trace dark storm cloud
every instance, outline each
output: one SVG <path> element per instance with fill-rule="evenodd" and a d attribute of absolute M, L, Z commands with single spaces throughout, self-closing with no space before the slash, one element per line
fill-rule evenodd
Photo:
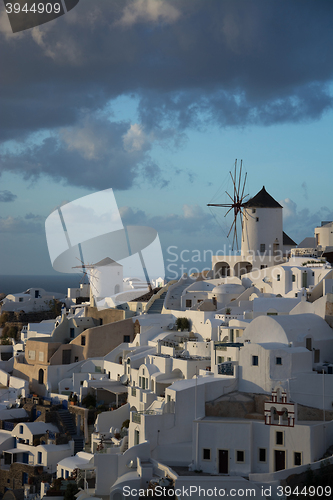
<path fill-rule="evenodd" d="M 74 127 L 61 128 L 56 136 L 47 137 L 38 144 L 27 144 L 16 153 L 8 152 L 1 155 L 0 171 L 8 171 L 20 173 L 25 179 L 37 179 L 41 174 L 45 174 L 57 181 L 63 180 L 70 185 L 83 186 L 95 189 L 103 189 L 107 186 L 111 186 L 115 189 L 128 189 L 136 182 L 148 179 L 152 184 L 163 187 L 169 182 L 163 178 L 160 168 L 149 158 L 150 142 L 140 126 L 122 122 L 118 123 L 111 122 L 103 118 L 88 117 L 82 120 Z"/>
<path fill-rule="evenodd" d="M 14 201 L 17 197 L 17 195 L 16 195 L 11 192 L 7 190 L 4 190 L 0 191 L 0 202 L 10 202 Z"/>
<path fill-rule="evenodd" d="M 96 0 L 92 2 L 82 2 L 66 16 L 35 29 L 14 36 L 7 32 L 4 18 L 1 22 L 2 77 L 0 91 L 1 139 L 24 139 L 32 132 L 52 129 L 56 134 L 60 128 L 77 128 L 82 118 L 104 108 L 109 101 L 124 93 L 138 98 L 140 119 L 146 135 L 152 131 L 162 134 L 165 127 L 182 130 L 192 127 L 203 127 L 212 122 L 222 126 L 244 126 L 248 124 L 272 124 L 316 119 L 333 106 L 328 87 L 332 74 L 333 61 L 331 56 L 333 4 L 325 0 L 258 0 L 251 2 L 247 0 L 181 0 L 175 1 L 139 0 Z M 47 172 L 54 177 L 64 178 L 73 184 L 89 186 L 94 168 L 97 175 L 102 174 L 101 161 L 87 156 L 82 160 L 77 150 L 58 146 L 63 139 L 61 135 L 55 139 L 46 141 L 44 146 L 21 159 L 20 169 L 30 175 Z M 122 154 L 119 146 L 114 145 L 107 162 L 113 175 L 120 175 L 125 165 L 130 179 L 120 178 L 117 185 L 122 188 L 130 187 L 136 166 L 145 158 L 147 168 L 151 170 L 146 148 L 136 159 Z M 8 168 L 10 160 L 7 155 L 3 168 Z M 32 153 L 37 154 L 38 161 L 33 161 Z"/>

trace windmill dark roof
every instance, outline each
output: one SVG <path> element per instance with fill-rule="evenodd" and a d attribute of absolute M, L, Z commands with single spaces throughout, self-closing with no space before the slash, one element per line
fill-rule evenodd
<path fill-rule="evenodd" d="M 262 190 L 257 193 L 254 197 L 247 201 L 244 205 L 245 208 L 255 208 L 253 207 L 262 208 L 283 208 L 265 189 L 264 185 L 262 189 Z"/>
<path fill-rule="evenodd" d="M 297 246 L 297 245 L 284 231 L 283 233 L 283 245 L 293 246 Z"/>

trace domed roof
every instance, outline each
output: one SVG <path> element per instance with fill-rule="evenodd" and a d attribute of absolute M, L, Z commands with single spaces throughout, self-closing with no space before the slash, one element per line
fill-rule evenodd
<path fill-rule="evenodd" d="M 244 285 L 233 283 L 227 283 L 219 285 L 212 289 L 212 293 L 215 294 L 241 294 L 245 289 Z"/>

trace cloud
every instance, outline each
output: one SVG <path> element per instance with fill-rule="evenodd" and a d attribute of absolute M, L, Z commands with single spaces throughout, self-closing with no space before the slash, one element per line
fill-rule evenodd
<path fill-rule="evenodd" d="M 103 109 L 120 95 L 134 95 L 139 103 L 140 127 L 144 128 L 145 134 L 171 126 L 178 131 L 206 126 L 212 122 L 222 127 L 296 122 L 319 119 L 325 111 L 332 109 L 332 97 L 329 86 L 332 79 L 333 63 L 328 47 L 332 46 L 333 33 L 331 27 L 333 3 L 320 0 L 290 0 L 286 2 L 232 0 L 204 2 L 200 0 L 121 0 L 117 1 L 99 0 L 99 2 L 81 2 L 71 12 L 53 22 L 11 37 L 7 34 L 0 35 L 3 79 L 0 88 L 0 107 L 1 117 L 0 140 L 23 139 L 33 132 L 74 127 L 83 113 L 90 114 Z"/>
<path fill-rule="evenodd" d="M 14 201 L 17 197 L 17 195 L 16 195 L 11 192 L 7 190 L 2 190 L 4 191 L 0 191 L 0 202 L 10 202 Z"/>
<path fill-rule="evenodd" d="M 315 212 L 311 212 L 309 208 L 298 209 L 297 205 L 292 199 L 287 198 L 279 202 L 283 207 L 284 228 L 288 235 L 298 243 L 299 243 L 306 237 L 314 237 L 314 228 L 321 225 L 321 221 L 333 221 L 333 212 L 332 208 L 322 207 Z"/>
<path fill-rule="evenodd" d="M 125 6 L 120 19 L 115 24 L 126 26 L 132 26 L 138 22 L 147 23 L 154 23 L 158 22 L 171 23 L 175 22 L 181 15 L 178 9 L 173 5 L 167 2 L 160 0 L 135 0 Z"/>
<path fill-rule="evenodd" d="M 0 157 L 0 171 L 8 171 L 20 173 L 26 179 L 35 179 L 43 175 L 70 185 L 86 187 L 92 189 L 103 189 L 110 187 L 117 189 L 127 189 L 145 180 L 154 185 L 163 187 L 168 183 L 157 164 L 152 160 L 149 153 L 152 146 L 142 127 L 125 122 L 111 122 L 104 117 L 86 116 L 70 127 L 62 127 L 51 136 L 46 137 L 37 144 L 28 142 L 21 143 L 19 148 L 4 152 Z"/>
<path fill-rule="evenodd" d="M 31 216 L 30 218 L 28 213 L 28 217 L 23 218 L 21 217 L 15 217 L 9 216 L 5 218 L 0 217 L 0 233 L 16 233 L 20 234 L 24 233 L 43 234 L 44 230 L 43 218 L 37 216 L 38 222 L 30 222 Z M 36 219 L 33 216 L 32 220 Z"/>
<path fill-rule="evenodd" d="M 135 210 L 128 206 L 121 207 L 119 210 L 124 225 L 143 225 L 151 227 L 162 233 L 166 232 L 171 234 L 176 233 L 187 234 L 194 233 L 201 234 L 204 232 L 210 232 L 216 228 L 214 221 L 210 213 L 206 213 L 199 205 L 183 205 L 182 210 L 184 211 L 181 215 L 173 213 L 161 216 L 147 215 L 143 210 Z"/>

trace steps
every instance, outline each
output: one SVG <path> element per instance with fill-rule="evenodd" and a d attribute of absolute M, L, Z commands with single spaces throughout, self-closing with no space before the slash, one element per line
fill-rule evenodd
<path fill-rule="evenodd" d="M 65 428 L 65 429 L 71 436 L 74 441 L 74 455 L 78 452 L 83 450 L 84 448 L 84 437 L 80 435 L 77 435 L 77 431 L 72 415 L 69 411 L 70 410 L 60 409 L 62 410 L 58 410 L 58 414 L 61 421 L 61 422 Z"/>
<path fill-rule="evenodd" d="M 162 310 L 164 302 L 165 297 L 167 292 L 163 292 L 165 293 L 161 294 L 160 298 L 156 299 L 152 304 L 149 309 L 148 308 L 147 314 L 160 314 Z"/>

